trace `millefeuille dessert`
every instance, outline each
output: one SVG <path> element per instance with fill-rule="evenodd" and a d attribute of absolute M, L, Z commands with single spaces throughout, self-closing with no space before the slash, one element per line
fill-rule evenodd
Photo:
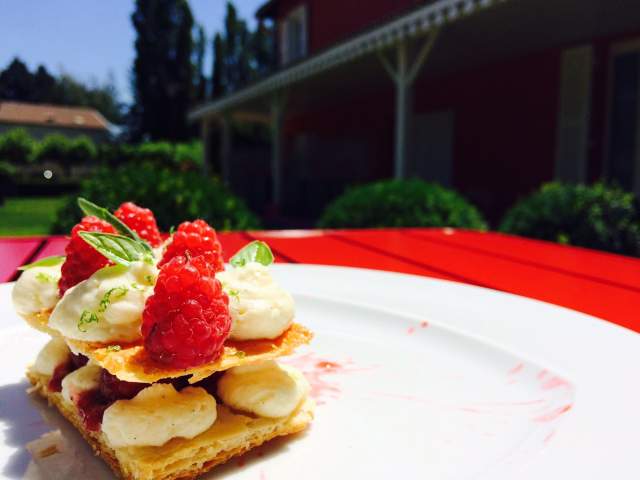
<path fill-rule="evenodd" d="M 79 206 L 87 216 L 73 228 L 64 257 L 50 257 L 26 266 L 13 289 L 14 308 L 31 326 L 52 336 L 26 373 L 35 390 L 66 417 L 120 478 L 138 480 L 192 478 L 273 438 L 303 430 L 312 421 L 314 406 L 305 377 L 293 367 L 277 364 L 274 360 L 311 341 L 312 333 L 294 321 L 293 297 L 275 282 L 268 269 L 274 258 L 266 243 L 252 242 L 232 257 L 226 271 L 215 231 L 204 221 L 185 222 L 164 242 L 151 211 L 126 202 L 114 213 L 80 198 Z"/>

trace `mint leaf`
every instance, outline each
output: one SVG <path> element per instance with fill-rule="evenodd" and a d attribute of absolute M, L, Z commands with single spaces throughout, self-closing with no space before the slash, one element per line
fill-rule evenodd
<path fill-rule="evenodd" d="M 99 319 L 96 313 L 92 312 L 88 310 L 84 310 L 82 313 L 77 325 L 78 330 L 79 330 L 83 333 L 87 331 L 87 325 L 91 323 L 98 323 Z"/>
<path fill-rule="evenodd" d="M 98 232 L 87 232 L 83 231 L 78 233 L 82 239 L 104 256 L 109 259 L 118 264 L 127 267 L 133 262 L 141 260 L 149 261 L 150 255 L 148 251 L 144 247 L 142 243 L 121 235 Z"/>
<path fill-rule="evenodd" d="M 265 242 L 259 241 L 254 241 L 246 245 L 233 256 L 230 260 L 230 264 L 236 267 L 241 267 L 251 262 L 256 262 L 268 267 L 275 260 L 269 247 Z"/>
<path fill-rule="evenodd" d="M 56 265 L 61 264 L 65 261 L 66 257 L 59 255 L 57 256 L 52 256 L 44 258 L 32 263 L 24 265 L 17 269 L 22 271 L 30 269 L 36 267 L 47 267 Z"/>
<path fill-rule="evenodd" d="M 110 223 L 116 230 L 119 234 L 137 241 L 143 244 L 146 250 L 151 251 L 151 247 L 139 237 L 137 233 L 131 229 L 114 215 L 107 209 L 99 206 L 81 197 L 80 196 L 77 200 L 78 205 L 85 215 L 94 216 Z"/>

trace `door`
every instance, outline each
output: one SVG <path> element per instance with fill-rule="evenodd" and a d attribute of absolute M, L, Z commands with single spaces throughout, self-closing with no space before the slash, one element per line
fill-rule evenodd
<path fill-rule="evenodd" d="M 627 190 L 640 193 L 640 42 L 616 45 L 612 52 L 611 60 L 609 120 L 609 132 L 608 155 L 605 174 L 609 180 L 615 182 Z"/>
<path fill-rule="evenodd" d="M 453 157 L 454 114 L 452 110 L 433 112 L 414 115 L 413 148 L 412 161 L 408 173 L 409 177 L 414 176 L 446 186 L 450 186 L 452 182 L 453 166 L 452 167 Z"/>

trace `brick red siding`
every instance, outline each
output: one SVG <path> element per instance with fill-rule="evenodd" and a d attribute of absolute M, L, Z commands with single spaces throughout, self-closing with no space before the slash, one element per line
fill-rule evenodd
<path fill-rule="evenodd" d="M 284 19 L 290 11 L 302 4 L 306 4 L 309 12 L 309 23 L 308 27 L 309 41 L 309 53 L 312 54 L 350 37 L 357 33 L 383 23 L 396 16 L 428 2 L 424 0 L 279 0 L 277 6 L 277 13 L 276 18 L 280 20 Z"/>

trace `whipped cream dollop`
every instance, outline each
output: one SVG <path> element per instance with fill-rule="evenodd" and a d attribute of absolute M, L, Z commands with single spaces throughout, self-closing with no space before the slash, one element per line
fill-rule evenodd
<path fill-rule="evenodd" d="M 33 267 L 23 271 L 13 287 L 12 294 L 12 300 L 16 311 L 19 315 L 24 316 L 36 313 L 53 308 L 59 300 L 58 288 L 58 284 L 61 274 L 61 264 L 56 266 L 40 267 Z"/>
<path fill-rule="evenodd" d="M 276 283 L 266 266 L 255 262 L 250 262 L 244 266 L 229 269 L 216 275 L 229 297 L 229 309 L 232 320 L 232 326 L 230 338 L 235 340 L 270 339 L 275 338 L 282 334 L 292 323 L 295 313 L 294 301 L 291 295 Z"/>
<path fill-rule="evenodd" d="M 70 355 L 71 353 L 65 341 L 60 337 L 54 337 L 40 351 L 32 368 L 37 373 L 49 376 L 53 374 L 56 367 L 65 363 L 70 359 Z"/>
<path fill-rule="evenodd" d="M 102 369 L 97 364 L 88 363 L 88 364 L 70 373 L 64 377 L 61 383 L 62 389 L 61 393 L 63 398 L 70 403 L 76 403 L 77 397 L 83 392 L 99 388 Z"/>
<path fill-rule="evenodd" d="M 291 414 L 308 394 L 310 390 L 309 383 L 301 372 L 292 367 L 278 364 L 274 361 L 268 361 L 260 364 L 236 367 L 227 370 L 218 382 L 217 391 L 218 395 L 223 402 L 235 409 L 253 413 L 259 416 L 271 418 L 285 417 Z"/>
<path fill-rule="evenodd" d="M 154 265 L 143 262 L 133 262 L 130 267 L 114 266 L 99 270 L 90 277 L 68 290 L 53 311 L 49 319 L 49 326 L 68 338 L 87 341 L 105 342 L 118 341 L 130 342 L 139 339 L 142 313 L 147 298 L 152 294 L 158 271 Z"/>
<path fill-rule="evenodd" d="M 215 398 L 200 387 L 186 387 L 179 392 L 170 384 L 156 383 L 142 390 L 132 400 L 118 400 L 105 410 L 102 422 L 102 430 L 111 446 L 115 448 L 141 446 L 161 446 L 171 439 L 177 437 L 192 439 L 212 426 L 217 418 L 217 408 Z"/>

